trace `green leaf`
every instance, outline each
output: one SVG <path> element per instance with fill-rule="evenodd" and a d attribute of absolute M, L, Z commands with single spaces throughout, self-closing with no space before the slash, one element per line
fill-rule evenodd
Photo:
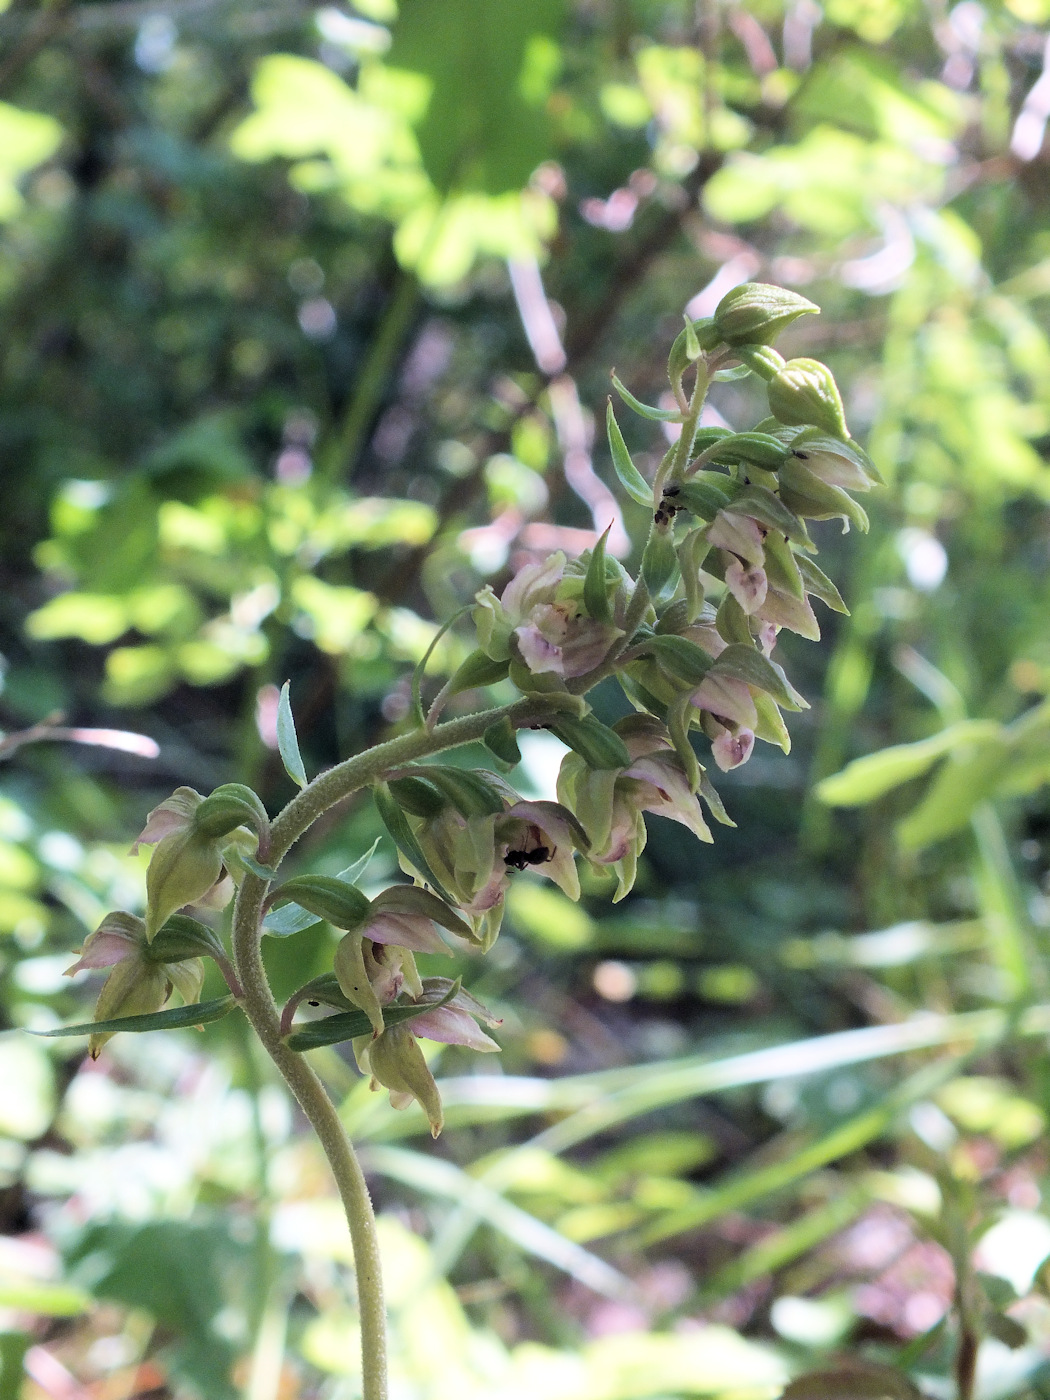
<path fill-rule="evenodd" d="M 166 1009 L 152 1013 L 79 1024 L 42 1031 L 30 1031 L 29 1033 L 46 1038 L 54 1038 L 102 1033 L 131 1032 L 138 1033 L 156 1030 L 192 1027 L 218 1021 L 231 1012 L 237 1003 L 231 994 L 217 999 L 192 1005 Z"/>
<path fill-rule="evenodd" d="M 729 508 L 737 513 L 749 516 L 770 529 L 776 530 L 804 548 L 813 549 L 813 543 L 803 522 L 785 503 L 777 494 L 765 487 L 753 484 L 748 486 L 734 498 Z"/>
<path fill-rule="evenodd" d="M 705 521 L 712 521 L 719 511 L 730 506 L 731 496 L 729 489 L 732 484 L 729 478 L 717 473 L 701 472 L 682 483 L 672 500 L 675 507 L 683 507 Z"/>
<path fill-rule="evenodd" d="M 489 726 L 483 734 L 483 743 L 498 759 L 512 766 L 517 766 L 521 761 L 521 753 L 516 740 L 516 732 L 509 719 L 505 717 Z"/>
<path fill-rule="evenodd" d="M 402 794 L 398 786 L 404 779 L 423 779 L 435 789 L 447 803 L 452 805 L 465 818 L 501 814 L 505 805 L 501 790 L 481 772 L 445 765 L 430 764 L 401 770 L 389 780 L 391 791 L 400 798 Z M 426 816 L 435 815 L 430 810 L 415 814 Z"/>
<path fill-rule="evenodd" d="M 545 726 L 570 748 L 581 756 L 589 767 L 595 769 L 615 769 L 627 767 L 630 763 L 630 755 L 622 739 L 615 731 L 601 723 L 592 714 L 581 718 L 562 715 Z"/>
<path fill-rule="evenodd" d="M 678 560 L 672 528 L 666 525 L 662 528 L 654 523 L 644 549 L 641 564 L 641 576 L 647 587 L 654 603 L 659 603 L 672 595 L 680 578 Z"/>
<path fill-rule="evenodd" d="M 768 470 L 776 470 L 790 454 L 790 449 L 776 438 L 768 434 L 757 432 L 746 432 L 727 436 L 721 439 L 708 450 L 709 459 L 719 463 L 732 464 L 740 462 L 748 462 Z"/>
<path fill-rule="evenodd" d="M 689 737 L 689 717 L 691 709 L 691 699 L 688 693 L 684 693 L 679 699 L 668 707 L 668 731 L 690 786 L 691 791 L 695 793 L 699 787 L 701 778 L 700 766 Z"/>
<path fill-rule="evenodd" d="M 896 832 L 901 845 L 907 849 L 917 850 L 965 828 L 979 804 L 997 795 L 1009 762 L 1009 743 L 1004 735 L 996 734 L 954 753 L 936 775 L 923 801 L 897 825 Z"/>
<path fill-rule="evenodd" d="M 275 870 L 240 850 L 234 845 L 227 848 L 223 855 L 227 867 L 240 867 L 268 883 L 277 878 Z"/>
<path fill-rule="evenodd" d="M 712 657 L 695 643 L 684 637 L 658 634 L 646 640 L 640 655 L 653 657 L 664 673 L 675 683 L 692 689 L 699 686 L 714 664 Z"/>
<path fill-rule="evenodd" d="M 650 421 L 680 423 L 684 421 L 684 417 L 680 410 L 662 409 L 647 405 L 636 398 L 621 382 L 616 375 L 612 374 L 611 381 L 615 390 L 624 403 L 638 415 Z"/>
<path fill-rule="evenodd" d="M 269 909 L 263 919 L 263 932 L 271 936 L 284 937 L 304 930 L 321 922 L 320 918 L 296 903 L 288 903 L 277 909 Z M 368 852 L 344 870 L 338 873 L 335 878 L 348 884 L 356 884 L 373 858 L 380 843 L 380 838 L 376 838 Z"/>
<path fill-rule="evenodd" d="M 269 831 L 269 819 L 261 800 L 256 793 L 244 784 L 223 784 L 201 802 L 193 813 L 192 823 L 195 830 L 209 839 L 217 839 L 227 835 L 239 826 L 246 826 L 260 836 Z"/>
<path fill-rule="evenodd" d="M 766 533 L 764 544 L 764 566 L 768 581 L 771 586 L 801 601 L 805 596 L 805 589 L 795 553 L 786 537 L 776 531 L 771 530 Z"/>
<path fill-rule="evenodd" d="M 182 961 L 193 957 L 206 956 L 225 958 L 225 951 L 217 934 L 210 928 L 192 917 L 176 913 L 168 919 L 145 950 L 146 960 L 161 963 Z"/>
<path fill-rule="evenodd" d="M 817 798 L 828 806 L 839 807 L 861 806 L 878 799 L 891 790 L 924 774 L 938 761 L 958 746 L 971 742 L 994 741 L 1000 732 L 998 726 L 990 721 L 963 721 L 917 743 L 894 746 L 852 761 L 845 769 L 822 780 L 815 789 Z"/>
<path fill-rule="evenodd" d="M 807 555 L 795 555 L 795 562 L 801 575 L 806 592 L 817 597 L 834 611 L 849 616 L 849 611 L 835 585 Z"/>
<path fill-rule="evenodd" d="M 286 681 L 281 689 L 278 708 L 277 723 L 278 748 L 286 772 L 300 788 L 305 787 L 308 781 L 300 751 L 290 703 L 290 682 Z"/>
<path fill-rule="evenodd" d="M 730 644 L 713 663 L 712 672 L 746 683 L 768 693 L 780 706 L 793 710 L 810 708 L 804 699 L 790 686 L 781 667 L 767 658 L 754 647 L 741 644 Z"/>
<path fill-rule="evenodd" d="M 448 695 L 456 695 L 465 691 L 497 684 L 508 676 L 510 660 L 494 660 L 479 648 L 470 653 L 453 674 L 448 683 Z"/>
<path fill-rule="evenodd" d="M 686 357 L 691 362 L 695 362 L 702 353 L 695 327 L 691 319 L 685 314 L 685 327 L 684 332 Z"/>
<path fill-rule="evenodd" d="M 719 604 L 716 617 L 716 626 L 719 633 L 726 641 L 749 647 L 754 647 L 754 639 L 751 632 L 749 618 L 732 592 L 727 589 Z"/>
<path fill-rule="evenodd" d="M 780 494 L 785 505 L 801 517 L 820 520 L 840 517 L 857 525 L 860 530 L 866 533 L 869 527 L 868 516 L 861 506 L 843 489 L 826 483 L 806 468 L 797 457 L 789 456 L 780 468 L 779 479 Z"/>
<path fill-rule="evenodd" d="M 372 1035 L 373 1026 L 363 1011 L 356 1010 L 321 1018 L 292 1032 L 284 1042 L 290 1049 L 301 1052 L 348 1041 L 363 1035 Z M 389 1026 L 403 1023 L 446 1004 L 459 988 L 457 982 L 448 995 L 440 1001 L 427 1004 L 398 1006 L 394 1003 L 382 1008 L 384 1024 Z"/>
<path fill-rule="evenodd" d="M 386 783 L 378 783 L 373 789 L 373 797 L 382 822 L 398 849 L 418 872 L 449 905 L 454 902 L 433 872 L 403 812 L 393 797 Z"/>
<path fill-rule="evenodd" d="M 551 82 L 560 64 L 558 40 L 564 19 L 564 0 L 503 0 L 496 6 L 485 0 L 444 0 L 436 7 L 431 0 L 400 0 L 388 62 L 391 67 L 423 75 L 430 94 L 424 119 L 415 132 L 427 174 L 439 192 L 462 188 L 497 195 L 521 191 L 538 165 L 551 155 L 551 119 L 547 104 Z"/>
<path fill-rule="evenodd" d="M 271 903 L 290 901 L 337 928 L 349 930 L 359 927 L 368 916 L 370 903 L 366 896 L 353 885 L 332 876 L 318 875 L 295 876 L 272 892 Z"/>
<path fill-rule="evenodd" d="M 615 418 L 610 399 L 607 411 L 607 428 L 613 465 L 620 482 L 631 497 L 640 504 L 653 507 L 653 492 L 633 463 Z"/>
<path fill-rule="evenodd" d="M 583 597 L 585 607 L 589 616 L 598 622 L 610 622 L 611 615 L 606 574 L 606 543 L 611 527 L 611 523 L 596 542 L 592 550 L 584 582 Z"/>

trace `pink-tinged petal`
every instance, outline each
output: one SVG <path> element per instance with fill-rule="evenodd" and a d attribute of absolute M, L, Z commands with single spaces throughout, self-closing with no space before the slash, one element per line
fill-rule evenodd
<path fill-rule="evenodd" d="M 199 793 L 187 787 L 181 787 L 149 813 L 144 827 L 131 848 L 131 854 L 136 855 L 140 846 L 156 844 L 165 837 L 186 828 L 190 823 L 196 808 L 203 799 Z"/>
<path fill-rule="evenodd" d="M 818 622 L 808 599 L 802 600 L 771 587 L 758 613 L 763 619 L 780 627 L 784 627 L 810 640 L 820 640 L 820 630 Z"/>
<path fill-rule="evenodd" d="M 712 714 L 752 728 L 757 724 L 757 713 L 750 690 L 743 681 L 709 673 L 693 696 L 693 703 Z"/>
<path fill-rule="evenodd" d="M 551 602 L 563 575 L 565 564 L 565 555 L 557 551 L 542 562 L 524 565 L 506 586 L 500 600 L 503 607 L 512 620 L 523 620 L 537 604 Z"/>
<path fill-rule="evenodd" d="M 581 616 L 570 621 L 562 647 L 562 674 L 569 678 L 583 675 L 592 670 L 602 662 L 614 642 L 624 634 L 618 627 Z"/>
<path fill-rule="evenodd" d="M 764 569 L 758 566 L 746 567 L 733 555 L 725 570 L 725 581 L 728 587 L 746 614 L 753 614 L 760 609 L 767 596 L 768 582 Z"/>
<path fill-rule="evenodd" d="M 552 673 L 559 675 L 565 674 L 561 647 L 547 639 L 537 626 L 531 624 L 514 629 L 522 659 L 532 674 Z"/>
<path fill-rule="evenodd" d="M 221 910 L 225 908 L 233 897 L 236 889 L 233 879 L 229 874 L 224 874 L 202 897 L 194 902 L 194 907 L 215 910 Z"/>
<path fill-rule="evenodd" d="M 485 914 L 501 905 L 504 898 L 509 878 L 507 871 L 501 864 L 501 868 L 495 869 L 486 884 L 479 889 L 470 901 L 462 905 L 463 911 L 472 916 Z"/>
<path fill-rule="evenodd" d="M 761 650 L 765 657 L 770 658 L 777 642 L 778 634 L 778 628 L 774 622 L 762 622 L 759 627 L 757 638 Z"/>
<path fill-rule="evenodd" d="M 406 1023 L 414 1035 L 443 1043 L 462 1045 L 478 1051 L 500 1051 L 499 1045 L 480 1028 L 470 1013 L 448 1005 L 418 1015 Z"/>
<path fill-rule="evenodd" d="M 77 973 L 86 969 L 99 969 L 113 966 L 137 955 L 140 944 L 116 932 L 109 933 L 99 932 L 90 936 L 80 951 L 81 955 L 78 961 L 65 972 L 65 976 L 73 976 Z"/>
<path fill-rule="evenodd" d="M 674 762 L 653 756 L 638 761 L 627 770 L 625 776 L 638 782 L 642 790 L 641 801 L 642 809 L 678 822 L 692 831 L 702 841 L 712 843 L 713 837 L 704 819 L 698 798 L 691 790 L 685 774 Z"/>
<path fill-rule="evenodd" d="M 802 445 L 795 454 L 803 463 L 805 467 L 824 482 L 848 490 L 866 491 L 871 489 L 872 481 L 859 465 L 847 457 L 828 450 L 815 451 Z"/>
<path fill-rule="evenodd" d="M 404 948 L 417 952 L 450 953 L 449 949 L 439 935 L 432 921 L 422 916 L 387 912 L 380 913 L 368 921 L 360 931 L 364 936 L 376 943 Z"/>
<path fill-rule="evenodd" d="M 757 522 L 750 517 L 728 510 L 721 510 L 707 528 L 707 538 L 710 544 L 729 551 L 752 564 L 761 566 L 764 561 L 763 534 Z"/>
<path fill-rule="evenodd" d="M 747 762 L 753 750 L 755 739 L 754 733 L 749 729 L 743 728 L 734 733 L 726 730 L 714 740 L 712 747 L 713 756 L 717 765 L 724 773 Z"/>

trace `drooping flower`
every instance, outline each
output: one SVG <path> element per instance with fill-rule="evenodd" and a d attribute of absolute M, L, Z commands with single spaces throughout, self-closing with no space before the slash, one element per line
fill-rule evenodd
<path fill-rule="evenodd" d="M 512 871 L 530 868 L 558 884 L 570 898 L 579 899 L 580 890 L 572 851 L 587 844 L 583 829 L 570 812 L 555 802 L 509 800 L 515 796 L 508 788 L 503 812 L 467 817 L 448 804 L 433 817 L 409 818 L 415 835 L 432 871 L 466 917 L 483 948 L 489 947 L 499 932 L 505 895 Z M 402 855 L 401 865 L 423 883 L 427 878 L 426 872 L 418 870 Z"/>
<path fill-rule="evenodd" d="M 491 1027 L 501 1023 L 478 1000 L 448 979 L 430 978 L 424 980 L 418 996 L 408 1001 L 398 1001 L 399 1006 L 429 1005 L 433 1008 L 396 1024 L 388 1025 L 377 1034 L 358 1037 L 353 1042 L 354 1053 L 362 1073 L 371 1075 L 371 1089 L 386 1088 L 393 1108 L 407 1108 L 413 1100 L 418 1101 L 426 1114 L 434 1137 L 438 1136 L 443 1125 L 443 1110 L 437 1085 L 417 1042 L 419 1038 L 460 1045 L 482 1052 L 499 1051 L 499 1045 L 481 1030 L 478 1020 Z"/>
<path fill-rule="evenodd" d="M 204 976 L 203 961 L 197 957 L 181 958 L 176 961 L 162 961 L 152 956 L 145 921 L 121 910 L 108 913 L 99 926 L 84 942 L 78 959 L 64 974 L 71 977 L 82 970 L 112 968 L 101 990 L 94 1011 L 93 1020 L 97 1022 L 159 1011 L 175 989 L 187 1005 L 199 1002 Z M 89 1052 L 94 1060 L 114 1032 L 98 1032 L 89 1037 Z"/>
<path fill-rule="evenodd" d="M 644 812 L 666 817 L 688 827 L 701 841 L 710 842 L 713 838 L 665 728 L 653 718 L 641 715 L 629 717 L 615 725 L 629 752 L 631 762 L 621 769 L 591 769 L 578 754 L 570 753 L 563 758 L 558 779 L 558 792 L 563 804 L 576 812 L 591 842 L 586 857 L 595 864 L 613 867 L 619 882 L 614 902 L 623 898 L 633 887 L 640 855 L 647 840 Z"/>

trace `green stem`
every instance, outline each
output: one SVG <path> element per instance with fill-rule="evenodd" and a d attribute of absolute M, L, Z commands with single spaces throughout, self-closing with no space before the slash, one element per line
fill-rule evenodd
<path fill-rule="evenodd" d="M 481 739 L 486 729 L 506 716 L 516 728 L 544 719 L 562 707 L 558 693 L 525 697 L 506 706 L 483 711 L 438 725 L 432 730 L 420 728 L 392 739 L 343 762 L 321 774 L 295 797 L 273 822 L 271 830 L 270 863 L 276 865 L 300 836 L 325 812 L 338 802 L 402 764 L 454 747 Z"/>
<path fill-rule="evenodd" d="M 658 502 L 662 498 L 664 484 L 668 479 L 679 480 L 684 477 L 685 469 L 691 457 L 701 414 L 711 380 L 706 363 L 701 359 L 696 366 L 696 379 L 689 403 L 689 410 L 683 423 L 680 435 L 670 462 L 662 463 L 654 484 L 654 500 Z"/>
<path fill-rule="evenodd" d="M 237 975 L 243 990 L 242 1006 L 251 1024 L 311 1124 L 329 1162 L 345 1210 L 353 1245 L 361 1331 L 363 1400 L 387 1400 L 386 1334 L 382 1279 L 374 1214 L 362 1169 L 337 1112 L 318 1076 L 301 1056 L 288 1049 L 282 1038 L 279 1013 L 269 985 L 261 957 L 261 920 L 267 884 L 258 876 L 246 874 L 238 894 L 233 917 L 233 949 Z M 489 725 L 504 716 L 517 726 L 542 718 L 561 707 L 558 695 L 525 698 L 499 709 L 484 711 L 437 726 L 433 731 L 422 728 L 398 737 L 343 762 L 315 779 L 280 814 L 272 826 L 270 857 L 275 864 L 324 811 L 394 767 L 480 738 Z"/>
<path fill-rule="evenodd" d="M 259 929 L 265 883 L 256 877 L 247 876 L 241 886 L 234 914 L 233 942 L 238 974 L 244 989 L 243 1007 L 250 1022 L 312 1126 L 330 1164 L 348 1222 L 353 1246 L 361 1333 L 363 1400 L 387 1400 L 386 1325 L 378 1242 L 372 1205 L 364 1175 L 332 1101 L 310 1065 L 281 1041 L 279 1014 L 261 960 Z"/>

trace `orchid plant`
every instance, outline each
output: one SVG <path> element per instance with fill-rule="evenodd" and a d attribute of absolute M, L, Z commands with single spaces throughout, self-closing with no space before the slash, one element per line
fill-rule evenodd
<path fill-rule="evenodd" d="M 418 700 L 404 731 L 307 782 L 285 685 L 278 724 L 282 757 L 301 790 L 272 821 L 256 793 L 236 783 L 205 796 L 183 786 L 150 813 L 137 843 L 154 846 L 146 877 L 146 916 L 113 911 L 89 937 L 71 971 L 109 969 L 90 1023 L 50 1034 L 87 1033 L 93 1057 L 116 1032 L 202 1024 L 241 1008 L 311 1123 L 331 1164 L 353 1238 L 361 1328 L 364 1400 L 385 1400 L 387 1392 L 384 1306 L 373 1214 L 364 1176 L 335 1108 L 303 1051 L 350 1040 L 360 1070 L 399 1107 L 418 1101 L 436 1137 L 443 1125 L 440 1092 L 417 1041 L 423 1038 L 495 1052 L 492 1015 L 455 980 L 419 975 L 416 953 L 487 952 L 498 936 L 508 884 L 526 869 L 554 881 L 571 900 L 580 898 L 577 858 L 615 871 L 617 901 L 630 893 L 646 838 L 645 811 L 669 817 L 710 843 L 708 819 L 732 825 L 701 757 L 723 772 L 747 762 L 757 739 L 790 748 L 782 712 L 806 706 L 774 656 L 781 629 L 820 638 L 811 598 L 844 613 L 842 597 L 816 564 L 807 521 L 836 518 L 866 529 L 868 519 L 849 492 L 869 490 L 878 474 L 848 432 L 833 374 L 812 358 L 784 360 L 772 346 L 781 329 L 816 306 L 779 287 L 747 282 L 727 294 L 711 318 L 687 322 L 670 351 L 669 376 L 676 408 L 649 408 L 613 377 L 614 388 L 630 410 L 679 430 L 650 482 L 632 462 L 609 401 L 608 428 L 612 462 L 624 492 L 651 512 L 636 578 L 605 552 L 605 535 L 574 561 L 559 553 L 524 565 L 498 596 L 489 586 L 479 591 L 472 613 L 477 645 L 424 714 Z M 291 848 L 334 803 L 369 787 L 407 879 L 370 899 L 358 887 L 367 856 L 336 877 L 306 874 L 283 880 L 278 869 Z M 331 972 L 306 984 L 280 1009 L 275 1003 L 260 953 L 264 933 L 292 934 L 322 920 L 340 933 Z M 554 801 L 525 801 L 504 778 L 520 758 L 515 735 L 522 728 L 547 728 L 567 746 Z M 748 432 L 698 426 L 711 382 L 750 374 L 765 382 L 771 414 Z M 510 678 L 520 695 L 510 703 L 439 722 L 448 700 Z M 609 676 L 620 684 L 634 712 L 610 728 L 593 715 L 585 697 Z M 431 761 L 442 752 L 478 740 L 493 754 L 491 772 Z M 214 959 L 229 986 L 228 995 L 202 1005 L 203 958 Z M 230 948 L 211 923 L 235 894 Z M 333 1014 L 297 1023 L 300 1006 L 322 1004 Z M 174 990 L 185 1005 L 162 1010 Z"/>

